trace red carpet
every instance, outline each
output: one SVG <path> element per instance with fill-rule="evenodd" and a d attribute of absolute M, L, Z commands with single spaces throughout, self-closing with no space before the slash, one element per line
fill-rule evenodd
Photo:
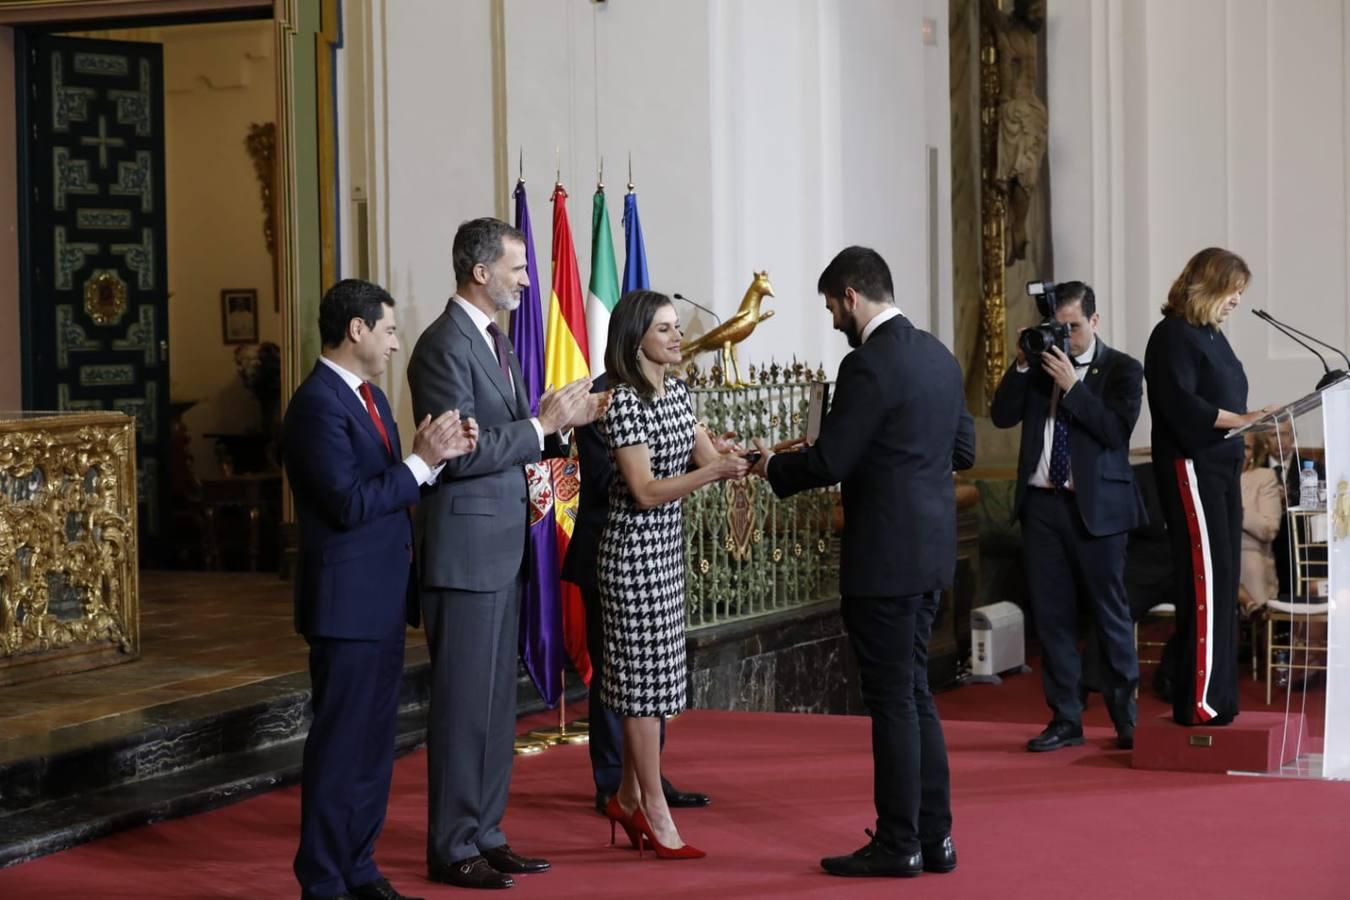
<path fill-rule="evenodd" d="M 561 748 L 517 762 L 506 829 L 517 849 L 550 857 L 554 871 L 520 879 L 510 897 L 725 897 L 1124 898 L 1346 897 L 1350 860 L 1343 848 L 1350 784 L 1138 771 L 1128 767 L 1128 755 L 1110 749 L 1111 730 L 1090 725 L 1088 746 L 1049 754 L 1027 754 L 1021 744 L 1043 722 L 1035 676 L 1019 676 L 1000 686 L 972 686 L 944 695 L 953 775 L 958 871 L 909 881 L 834 879 L 819 872 L 817 859 L 861 846 L 871 822 L 869 726 L 863 718 L 693 711 L 671 723 L 666 769 L 678 784 L 711 792 L 714 806 L 678 815 L 685 839 L 710 851 L 709 859 L 690 862 L 639 860 L 634 850 L 608 847 L 609 825 L 593 813 L 585 747 Z M 205 898 L 299 896 L 289 868 L 298 826 L 298 790 L 290 787 L 206 814 L 138 829 L 0 872 L 0 897 Z M 377 855 L 386 874 L 401 888 L 430 898 L 467 895 L 424 881 L 425 757 L 420 751 L 398 761 L 389 818 Z M 985 710 L 1023 708 L 1023 723 L 962 721 L 964 707 L 977 704 Z"/>

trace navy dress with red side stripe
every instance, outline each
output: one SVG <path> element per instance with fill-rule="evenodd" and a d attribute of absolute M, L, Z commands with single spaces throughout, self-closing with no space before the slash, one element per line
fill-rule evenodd
<path fill-rule="evenodd" d="M 1153 468 L 1172 546 L 1178 647 L 1173 719 L 1184 725 L 1225 724 L 1238 714 L 1238 593 L 1242 523 L 1240 472 L 1244 456 L 1241 438 L 1224 439 L 1225 430 L 1213 427 L 1219 411 L 1246 412 L 1248 384 L 1245 372 L 1223 333 L 1215 327 L 1191 325 L 1178 316 L 1166 315 L 1153 330 L 1147 346 L 1144 366 L 1152 424 Z"/>

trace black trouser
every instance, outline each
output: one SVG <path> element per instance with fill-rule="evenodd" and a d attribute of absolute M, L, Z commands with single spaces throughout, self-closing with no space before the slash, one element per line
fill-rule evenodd
<path fill-rule="evenodd" d="M 1077 641 L 1077 608 L 1080 591 L 1089 601 L 1100 658 L 1101 689 L 1110 715 L 1117 729 L 1134 724 L 1136 716 L 1134 693 L 1139 677 L 1131 615 L 1124 582 L 1124 567 L 1128 533 L 1096 537 L 1087 532 L 1072 492 L 1026 488 L 1021 515 L 1023 555 L 1035 628 L 1041 647 L 1042 687 L 1054 720 L 1078 725 L 1082 714 L 1082 664 Z"/>
<path fill-rule="evenodd" d="M 615 794 L 621 781 L 623 766 L 623 747 L 622 718 L 604 705 L 601 700 L 601 690 L 605 673 L 603 632 L 598 588 L 582 586 L 581 591 L 586 611 L 587 647 L 592 670 L 588 699 L 589 751 L 596 791 L 602 794 Z M 665 723 L 663 718 L 661 725 L 661 741 L 663 746 L 665 737 Z"/>
<path fill-rule="evenodd" d="M 944 734 L 927 680 L 927 647 L 941 593 L 931 593 L 894 597 L 844 597 L 840 609 L 859 668 L 862 694 L 872 720 L 872 746 L 874 765 L 874 800 L 877 813 L 877 839 L 901 854 L 917 851 L 921 843 L 940 841 L 951 832 L 949 772 Z"/>
<path fill-rule="evenodd" d="M 1155 461 L 1154 471 L 1172 546 L 1176 616 L 1175 649 L 1173 671 L 1173 715 L 1176 722 L 1187 725 L 1229 721 L 1238 714 L 1238 595 L 1242 526 L 1240 461 L 1206 464 L 1184 459 Z"/>

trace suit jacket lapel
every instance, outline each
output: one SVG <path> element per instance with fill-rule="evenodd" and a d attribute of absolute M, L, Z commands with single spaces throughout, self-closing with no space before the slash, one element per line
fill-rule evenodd
<path fill-rule="evenodd" d="M 516 418 L 529 418 L 530 400 L 525 394 L 523 373 L 516 354 L 512 351 L 509 357 L 509 365 L 511 370 L 516 402 L 515 412 Z"/>
<path fill-rule="evenodd" d="M 375 399 L 376 405 L 389 438 L 391 449 L 391 454 L 394 459 L 402 459 L 401 446 L 398 429 L 387 396 L 379 388 L 372 386 L 372 392 Z"/>
<path fill-rule="evenodd" d="M 355 418 L 360 422 L 377 447 L 383 452 L 384 444 L 364 403 L 339 375 L 321 362 L 316 362 L 314 371 L 327 385 L 333 389 L 339 401 L 348 411 Z M 388 430 L 391 419 L 381 411 L 382 419 Z M 391 443 L 397 439 L 391 434 Z M 377 401 L 377 411 L 380 406 Z"/>
<path fill-rule="evenodd" d="M 509 409 L 516 415 L 517 399 L 511 387 L 506 384 L 494 352 L 488 346 L 484 337 L 470 318 L 452 299 L 449 303 L 449 312 L 452 319 L 468 339 L 473 357 L 488 375 L 488 379 L 496 388 Z M 513 372 L 519 373 L 519 365 L 514 363 L 514 353 L 512 355 Z M 518 385 L 522 379 L 517 374 L 515 380 Z"/>
<path fill-rule="evenodd" d="M 1095 394 L 1100 394 L 1106 368 L 1105 362 L 1111 349 L 1098 338 L 1098 345 L 1095 355 L 1084 376 L 1083 383 Z"/>

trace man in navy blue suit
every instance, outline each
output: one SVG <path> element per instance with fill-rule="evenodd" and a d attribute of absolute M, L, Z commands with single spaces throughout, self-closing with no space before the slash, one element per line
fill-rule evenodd
<path fill-rule="evenodd" d="M 397 427 L 384 393 L 370 382 L 384 373 L 391 354 L 399 348 L 392 297 L 377 285 L 349 278 L 334 285 L 321 300 L 319 315 L 322 355 L 289 404 L 283 430 L 285 464 L 300 527 L 299 556 L 295 586 L 295 623 L 310 647 L 313 721 L 304 747 L 300 846 L 293 865 L 304 898 L 403 898 L 381 874 L 372 857 L 383 824 L 392 775 L 397 705 L 403 665 L 405 625 L 419 624 L 413 571 L 410 509 L 447 460 L 467 453 L 476 445 L 476 425 L 452 410 L 421 420 L 410 455 L 402 459 Z"/>

